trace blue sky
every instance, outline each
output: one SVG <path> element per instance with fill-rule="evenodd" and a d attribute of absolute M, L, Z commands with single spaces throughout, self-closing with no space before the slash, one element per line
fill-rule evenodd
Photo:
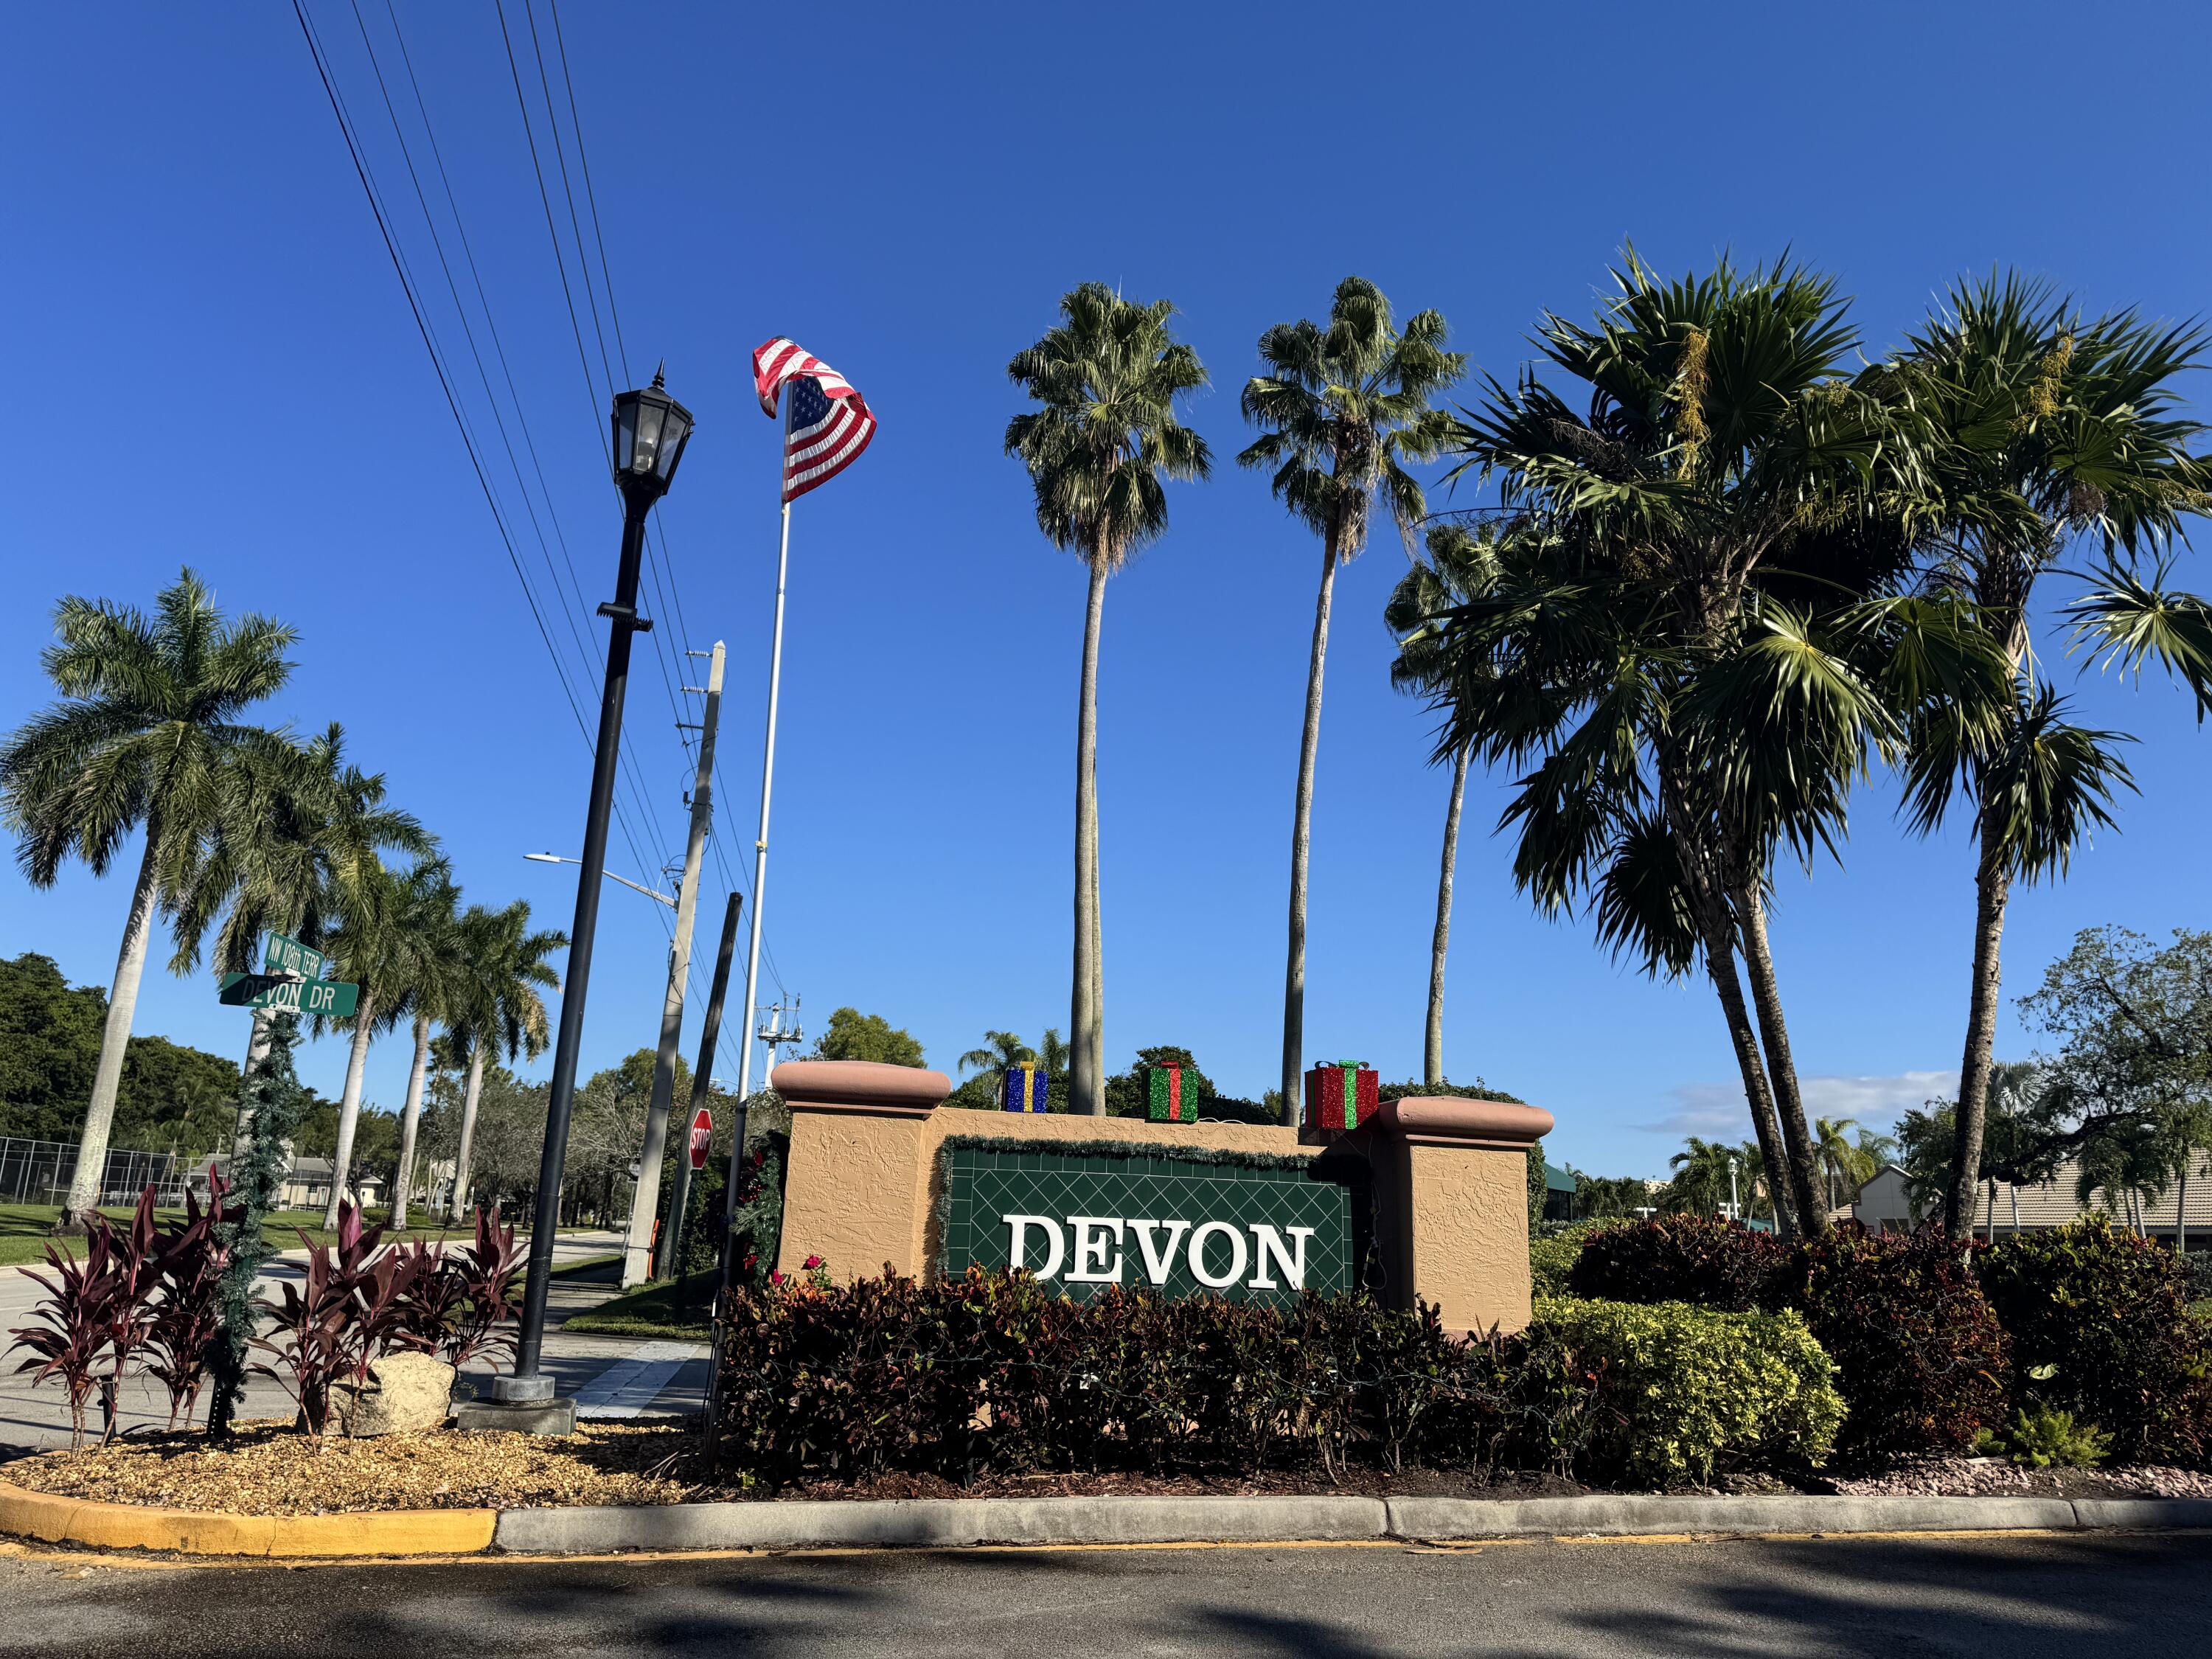
<path fill-rule="evenodd" d="M 771 333 L 793 335 L 860 386 L 883 422 L 872 452 L 796 509 L 768 932 L 779 985 L 804 994 L 808 1026 L 848 1002 L 911 1028 L 945 1068 L 988 1027 L 1066 1027 L 1073 722 L 1084 571 L 1041 543 L 1000 432 L 1017 404 L 1003 368 L 1083 279 L 1174 301 L 1215 385 L 1189 411 L 1220 458 L 1213 482 L 1173 491 L 1171 532 L 1109 587 L 1100 706 L 1109 1055 L 1182 1042 L 1224 1087 L 1257 1096 L 1276 1066 L 1291 801 L 1316 549 L 1231 457 L 1244 439 L 1235 401 L 1264 326 L 1320 310 L 1347 270 L 1373 277 L 1403 310 L 1438 307 L 1476 365 L 1510 375 L 1542 308 L 1584 314 L 1624 240 L 1668 270 L 1784 251 L 1839 273 L 1870 352 L 1886 348 L 1954 276 L 2012 262 L 2106 305 L 2180 316 L 2203 309 L 2212 231 L 2182 192 L 2209 27 L 2196 8 L 2036 6 L 1326 8 L 1313 6 L 617 8 L 569 0 L 562 21 L 633 381 L 659 361 L 701 425 L 662 520 L 686 630 L 662 610 L 661 641 L 730 646 L 720 836 L 729 867 L 750 869 L 774 562 L 775 430 L 751 399 L 749 352 Z M 0 724 L 46 700 L 35 656 L 63 591 L 142 602 L 190 562 L 233 608 L 269 611 L 301 628 L 298 672 L 268 719 L 346 725 L 356 753 L 442 837 L 471 899 L 523 897 L 566 927 L 574 886 L 523 852 L 579 845 L 587 757 L 403 299 L 289 6 L 21 9 L 0 60 L 0 294 L 11 374 L 0 431 L 17 483 L 0 515 Z M 1660 1173 L 1681 1131 L 1746 1132 L 1722 1027 L 1708 991 L 1647 983 L 1515 896 L 1494 822 L 1504 781 L 1471 785 L 1454 932 L 1446 1058 L 1557 1113 L 1553 1155 L 1603 1172 Z M 1381 607 L 1404 562 L 1382 539 L 1339 582 L 1316 809 L 1307 1030 L 1314 1054 L 1416 1073 L 1445 777 L 1425 766 L 1427 719 L 1389 690 Z M 1972 868 L 1960 837 L 1905 840 L 1886 781 L 1862 795 L 1844 866 L 1784 876 L 1775 927 L 1798 1058 L 1814 1106 L 1881 1120 L 1954 1077 L 1966 992 Z M 553 568 L 573 558 L 586 609 L 611 592 L 618 510 L 599 458 L 606 389 L 586 295 L 580 367 L 495 15 L 401 0 L 398 14 L 551 496 L 538 507 Z M 2021 896 L 2006 936 L 2014 993 L 2086 924 L 2203 925 L 2206 738 L 2168 687 L 2082 682 L 2082 717 L 2135 732 L 2141 796 L 2060 887 Z M 347 4 L 311 6 L 535 580 L 551 591 Z M 611 889 L 592 985 L 586 1068 L 653 1041 L 665 968 L 657 907 Z M 79 981 L 107 981 L 128 891 L 74 870 L 46 893 L 0 875 L 0 951 L 46 951 Z M 614 840 L 624 874 L 680 849 L 686 765 L 649 643 L 629 702 L 641 858 Z M 137 1028 L 230 1052 L 246 1034 L 206 981 L 150 975 Z M 562 237 L 570 233 L 519 1 L 507 0 Z M 384 0 L 361 10 L 408 123 L 415 121 Z M 394 1041 L 372 1060 L 369 1097 L 396 1107 L 406 1057 Z M 588 712 L 597 684 L 557 611 L 550 623 Z M 307 1079 L 335 1095 L 343 1050 L 328 1041 L 304 1057 Z M 720 912 L 721 874 L 710 859 L 702 934 Z M 2008 1002 L 2001 1051 L 2027 1047 Z"/>

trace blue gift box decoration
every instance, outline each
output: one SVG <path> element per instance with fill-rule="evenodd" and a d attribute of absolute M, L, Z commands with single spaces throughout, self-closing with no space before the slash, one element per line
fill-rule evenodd
<path fill-rule="evenodd" d="M 1021 1062 L 1006 1067 L 1001 1086 L 1001 1104 L 1005 1111 L 1042 1114 L 1047 1111 L 1049 1076 L 1042 1066 L 1033 1062 Z"/>

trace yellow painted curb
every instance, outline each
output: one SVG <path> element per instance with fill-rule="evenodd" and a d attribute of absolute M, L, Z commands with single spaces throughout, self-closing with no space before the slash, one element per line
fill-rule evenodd
<path fill-rule="evenodd" d="M 311 1516 L 246 1516 L 112 1504 L 33 1492 L 0 1482 L 0 1532 L 50 1543 L 209 1555 L 289 1558 L 472 1553 L 489 1549 L 498 1512 L 485 1509 L 381 1511 Z"/>

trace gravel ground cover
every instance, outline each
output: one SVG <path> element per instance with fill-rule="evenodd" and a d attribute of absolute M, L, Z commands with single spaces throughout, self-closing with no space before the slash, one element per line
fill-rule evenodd
<path fill-rule="evenodd" d="M 2073 1498 L 2158 1497 L 2212 1497 L 2212 1474 L 2163 1466 L 2036 1469 L 2020 1467 L 2001 1458 L 1932 1455 L 1903 1460 L 1879 1472 L 1852 1478 L 1838 1478 L 1826 1484 L 1836 1492 L 1856 1496 L 2039 1496 Z"/>

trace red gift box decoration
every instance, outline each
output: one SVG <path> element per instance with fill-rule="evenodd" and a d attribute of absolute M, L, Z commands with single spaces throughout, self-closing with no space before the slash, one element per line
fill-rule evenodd
<path fill-rule="evenodd" d="M 1350 1131 L 1373 1117 L 1379 1106 L 1377 1075 L 1370 1066 L 1356 1060 L 1346 1060 L 1314 1066 L 1306 1075 L 1301 1115 L 1303 1127 Z"/>

